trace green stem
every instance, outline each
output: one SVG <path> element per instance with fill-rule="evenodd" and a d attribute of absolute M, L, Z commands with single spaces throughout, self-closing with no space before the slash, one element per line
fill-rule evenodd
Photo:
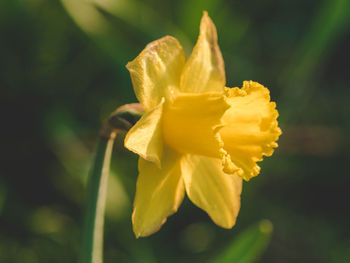
<path fill-rule="evenodd" d="M 127 132 L 138 120 L 142 116 L 143 110 L 142 106 L 137 103 L 123 105 L 116 110 L 115 110 L 104 123 L 100 131 L 94 162 L 88 182 L 88 187 L 87 204 L 84 221 L 80 262 L 83 263 L 103 263 L 103 238 L 104 216 L 105 205 L 107 190 L 107 185 L 110 162 L 114 140 L 117 134 L 121 132 Z"/>
<path fill-rule="evenodd" d="M 111 136 L 112 138 L 107 139 L 103 137 L 99 138 L 97 146 L 95 158 L 91 173 L 88 182 L 88 188 L 87 205 L 85 213 L 83 235 L 81 255 L 81 263 L 103 263 L 103 237 L 104 215 L 107 188 L 107 184 L 110 162 L 114 140 L 114 136 Z"/>

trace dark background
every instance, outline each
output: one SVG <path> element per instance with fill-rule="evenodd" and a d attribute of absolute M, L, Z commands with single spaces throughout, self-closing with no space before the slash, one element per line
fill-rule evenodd
<path fill-rule="evenodd" d="M 52 1 L 38 0 L 1 0 L 0 7 L 1 164 L 0 169 L 0 262 L 76 262 L 79 249 L 85 193 L 84 184 L 90 167 L 98 132 L 102 122 L 114 109 L 123 104 L 136 101 L 125 64 L 137 56 L 147 43 L 168 34 L 178 38 L 189 55 L 196 40 L 202 11 L 206 9 L 217 26 L 220 47 L 226 64 L 227 86 L 240 86 L 243 80 L 255 80 L 270 88 L 272 99 L 277 102 L 283 134 L 280 139 L 280 146 L 272 157 L 261 163 L 262 171 L 258 177 L 244 184 L 241 210 L 236 226 L 231 230 L 221 229 L 212 223 L 206 214 L 186 200 L 176 215 L 172 216 L 160 231 L 151 237 L 137 240 L 133 236 L 130 219 L 137 175 L 137 157 L 122 147 L 122 137 L 117 140 L 113 155 L 106 214 L 105 237 L 105 262 L 202 262 L 216 254 L 242 230 L 264 218 L 271 220 L 274 226 L 271 242 L 259 262 L 340 262 L 350 262 L 349 169 L 350 91 L 349 87 L 350 53 L 350 0 L 295 0 L 249 0 L 243 1 L 197 0 L 163 1 L 97 0 L 93 1 L 73 0 Z"/>

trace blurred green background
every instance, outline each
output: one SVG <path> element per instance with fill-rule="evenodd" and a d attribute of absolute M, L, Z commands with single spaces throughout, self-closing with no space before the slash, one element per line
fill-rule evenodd
<path fill-rule="evenodd" d="M 349 166 L 350 156 L 350 91 L 349 87 L 350 53 L 350 0 L 295 0 L 245 0 L 181 0 L 177 1 L 137 0 L 1 0 L 0 5 L 0 46 L 1 130 L 0 203 L 0 262 L 77 262 L 80 241 L 86 182 L 99 129 L 103 120 L 119 105 L 136 101 L 125 64 L 137 56 L 147 43 L 168 34 L 178 38 L 189 55 L 196 40 L 202 11 L 207 10 L 217 26 L 219 41 L 226 67 L 227 85 L 240 86 L 243 80 L 255 80 L 270 88 L 272 97 L 280 112 L 280 123 L 284 132 L 280 139 L 280 146 L 272 157 L 261 163 L 262 171 L 258 177 L 244 184 L 241 209 L 236 226 L 231 230 L 221 229 L 212 223 L 206 214 L 186 200 L 176 214 L 153 236 L 137 240 L 133 236 L 131 225 L 132 203 L 137 175 L 137 157 L 122 147 L 123 138 L 118 138 L 113 155 L 108 194 L 105 231 L 105 262 L 204 262 L 218 254 L 243 231 L 263 219 L 269 219 L 274 227 L 270 244 L 257 262 L 350 262 Z"/>

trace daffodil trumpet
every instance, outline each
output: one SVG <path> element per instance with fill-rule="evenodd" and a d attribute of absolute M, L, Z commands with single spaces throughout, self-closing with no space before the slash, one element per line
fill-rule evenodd
<path fill-rule="evenodd" d="M 139 121 L 130 129 L 125 138 L 125 147 L 139 155 L 137 184 L 132 219 L 134 232 L 137 237 L 149 235 L 159 230 L 169 216 L 177 211 L 186 193 L 189 199 L 197 206 L 204 210 L 216 224 L 224 228 L 233 228 L 240 208 L 240 197 L 242 189 L 242 179 L 247 181 L 259 174 L 260 168 L 257 163 L 265 156 L 271 156 L 281 133 L 277 120 L 278 114 L 275 103 L 270 101 L 269 90 L 257 82 L 244 81 L 242 88 L 226 88 L 224 62 L 217 41 L 217 34 L 215 26 L 205 11 L 201 21 L 198 40 L 190 57 L 186 60 L 185 52 L 175 37 L 167 36 L 152 42 L 132 61 L 127 64 L 136 96 L 145 112 Z"/>

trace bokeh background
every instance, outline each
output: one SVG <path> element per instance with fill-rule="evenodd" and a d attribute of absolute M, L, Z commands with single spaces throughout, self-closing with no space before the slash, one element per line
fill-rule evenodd
<path fill-rule="evenodd" d="M 0 262 L 77 262 L 85 195 L 85 185 L 101 123 L 117 106 L 136 101 L 125 64 L 136 56 L 147 43 L 168 34 L 178 38 L 189 55 L 196 40 L 202 11 L 207 10 L 217 26 L 219 41 L 226 67 L 227 85 L 240 86 L 243 80 L 255 80 L 270 88 L 272 99 L 277 102 L 280 113 L 280 124 L 284 132 L 280 139 L 280 146 L 272 157 L 261 163 L 262 171 L 258 177 L 244 184 L 241 209 L 236 226 L 231 230 L 223 230 L 214 225 L 206 214 L 186 200 L 176 215 L 170 217 L 161 230 L 153 236 L 137 240 L 133 236 L 130 219 L 137 175 L 137 157 L 122 147 L 122 135 L 116 142 L 111 165 L 105 227 L 105 262 L 205 262 L 220 252 L 243 231 L 263 219 L 269 219 L 274 227 L 270 244 L 257 262 L 325 262 L 350 262 L 349 194 L 350 128 L 350 90 L 349 86 L 350 54 L 350 0 L 263 0 L 230 1 L 216 0 L 89 0 L 1 0 L 0 6 L 1 165 L 0 170 Z"/>

